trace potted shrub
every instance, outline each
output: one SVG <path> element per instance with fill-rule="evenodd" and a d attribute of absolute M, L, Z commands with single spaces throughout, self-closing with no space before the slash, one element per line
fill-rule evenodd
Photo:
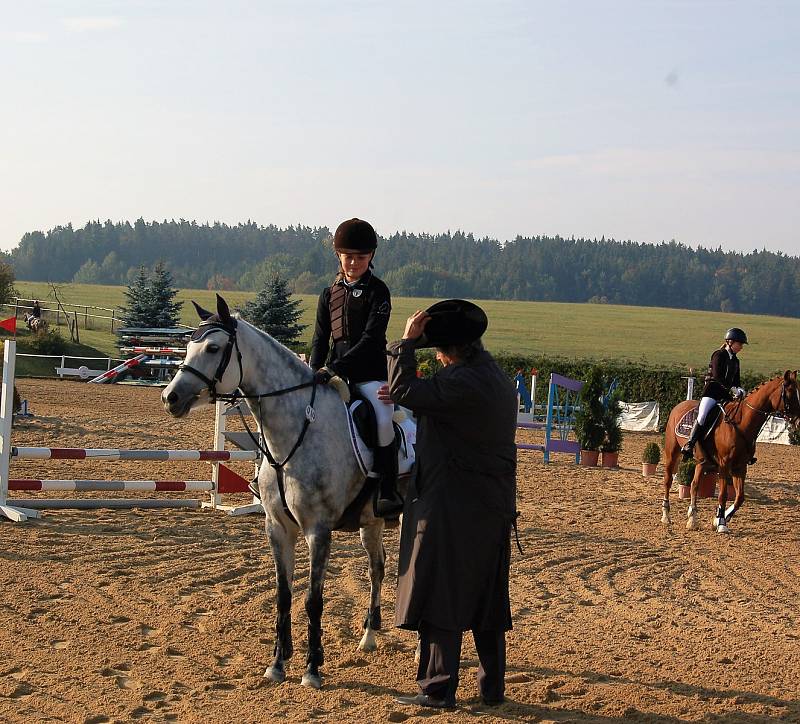
<path fill-rule="evenodd" d="M 679 498 L 688 500 L 691 496 L 691 485 L 696 464 L 694 460 L 682 461 L 677 472 L 677 480 L 679 484 Z M 699 482 L 698 497 L 703 498 L 709 498 L 715 496 L 718 473 L 715 471 L 707 471 L 702 474 Z"/>
<path fill-rule="evenodd" d="M 657 464 L 659 463 L 661 454 L 660 451 L 660 446 L 655 442 L 651 442 L 646 445 L 642 454 L 642 474 L 646 477 L 656 475 Z"/>
<path fill-rule="evenodd" d="M 618 394 L 615 392 L 610 395 L 603 410 L 601 421 L 604 433 L 604 439 L 600 446 L 600 450 L 602 454 L 602 467 L 617 468 L 619 453 L 622 446 L 623 435 L 620 422 L 621 407 Z"/>
<path fill-rule="evenodd" d="M 579 394 L 579 408 L 575 414 L 575 426 L 574 431 L 581 448 L 580 457 L 580 464 L 587 466 L 596 466 L 600 448 L 606 437 L 602 419 L 603 415 L 602 394 L 602 377 L 599 368 L 593 366 L 589 371 L 585 382 Z"/>

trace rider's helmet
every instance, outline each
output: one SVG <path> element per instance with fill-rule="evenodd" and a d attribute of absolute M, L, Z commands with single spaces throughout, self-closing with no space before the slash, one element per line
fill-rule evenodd
<path fill-rule="evenodd" d="M 366 221 L 356 218 L 352 218 L 341 223 L 336 230 L 334 237 L 333 245 L 336 252 L 353 251 L 364 253 L 374 251 L 377 247 L 377 236 L 373 226 Z"/>
<path fill-rule="evenodd" d="M 747 334 L 740 328 L 733 327 L 733 328 L 728 329 L 725 335 L 725 341 L 739 342 L 743 344 L 748 344 Z"/>

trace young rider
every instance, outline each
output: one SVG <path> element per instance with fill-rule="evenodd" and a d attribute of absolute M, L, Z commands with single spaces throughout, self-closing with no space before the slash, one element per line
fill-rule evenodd
<path fill-rule="evenodd" d="M 379 490 L 376 508 L 379 516 L 391 515 L 400 511 L 403 503 L 396 490 L 397 460 L 392 419 L 393 407 L 379 400 L 378 391 L 387 381 L 386 331 L 391 309 L 390 293 L 384 282 L 372 274 L 371 270 L 377 244 L 377 236 L 372 226 L 366 221 L 354 218 L 345 221 L 336 228 L 333 244 L 340 266 L 335 283 L 320 294 L 309 363 L 316 374 L 318 383 L 327 383 L 333 375 L 344 378 L 357 387 L 361 394 L 372 403 L 377 418 L 378 446 L 375 450 L 373 472 L 378 478 Z"/>
<path fill-rule="evenodd" d="M 709 412 L 722 400 L 743 399 L 745 392 L 740 386 L 740 367 L 737 355 L 748 341 L 745 333 L 742 329 L 734 327 L 726 332 L 724 344 L 712 354 L 699 406 L 697 419 L 692 429 L 688 440 L 681 450 L 685 459 L 690 459 L 693 455 L 695 443 L 708 432 L 705 425 Z"/>

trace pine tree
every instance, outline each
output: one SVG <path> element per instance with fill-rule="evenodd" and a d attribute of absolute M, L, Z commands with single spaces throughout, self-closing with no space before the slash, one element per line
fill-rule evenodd
<path fill-rule="evenodd" d="M 171 274 L 166 268 L 163 261 L 159 261 L 154 268 L 150 283 L 150 316 L 152 321 L 149 326 L 160 328 L 173 328 L 178 326 L 180 318 L 180 313 L 183 303 L 174 301 L 178 291 L 173 285 L 173 278 Z"/>
<path fill-rule="evenodd" d="M 151 292 L 148 276 L 144 266 L 140 266 L 138 275 L 129 285 L 124 294 L 128 301 L 127 305 L 120 308 L 122 318 L 127 327 L 139 328 L 152 326 L 149 319 L 151 306 L 150 298 Z"/>
<path fill-rule="evenodd" d="M 287 281 L 276 274 L 269 279 L 258 293 L 254 301 L 247 303 L 242 310 L 242 317 L 269 334 L 280 342 L 289 347 L 297 344 L 300 335 L 307 325 L 302 325 L 297 323 L 301 315 L 299 300 L 292 300 Z"/>

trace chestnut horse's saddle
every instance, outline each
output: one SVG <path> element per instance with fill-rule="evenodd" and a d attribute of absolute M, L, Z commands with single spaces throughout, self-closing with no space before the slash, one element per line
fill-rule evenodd
<path fill-rule="evenodd" d="M 680 437 L 688 439 L 691 433 L 692 428 L 698 416 L 698 407 L 691 407 L 678 421 L 675 428 L 675 434 Z M 714 409 L 710 412 L 706 420 L 706 431 L 702 438 L 704 439 L 711 434 L 721 418 L 722 413 L 724 413 L 724 408 L 718 403 Z"/>

